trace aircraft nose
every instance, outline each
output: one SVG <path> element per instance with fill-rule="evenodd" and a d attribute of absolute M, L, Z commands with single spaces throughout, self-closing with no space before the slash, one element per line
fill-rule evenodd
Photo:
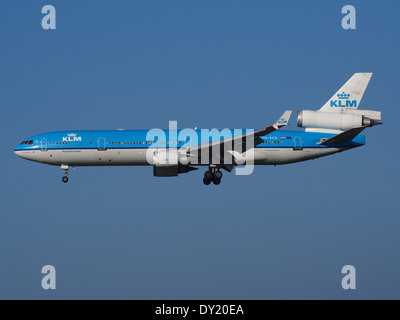
<path fill-rule="evenodd" d="M 14 150 L 14 154 L 21 158 L 26 159 L 28 158 L 28 153 L 24 149 L 19 146 Z"/>
<path fill-rule="evenodd" d="M 21 151 L 17 149 L 15 149 L 14 152 L 14 154 L 20 157 L 21 157 Z"/>

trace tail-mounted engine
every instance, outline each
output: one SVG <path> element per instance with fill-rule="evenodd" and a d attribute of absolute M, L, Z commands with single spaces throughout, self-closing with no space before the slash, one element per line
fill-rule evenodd
<path fill-rule="evenodd" d="M 298 127 L 307 128 L 325 129 L 345 131 L 355 128 L 364 127 L 371 127 L 380 124 L 381 116 L 381 112 L 376 111 L 356 110 L 343 110 L 341 113 L 316 111 L 303 110 L 298 112 L 297 123 Z"/>

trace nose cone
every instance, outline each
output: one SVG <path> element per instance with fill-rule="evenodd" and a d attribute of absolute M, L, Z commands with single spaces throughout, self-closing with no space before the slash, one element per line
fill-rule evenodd
<path fill-rule="evenodd" d="M 14 151 L 14 153 L 19 157 L 29 160 L 33 160 L 35 152 L 35 151 L 31 149 L 27 146 L 23 144 L 20 144 Z"/>
<path fill-rule="evenodd" d="M 36 156 L 35 151 L 39 150 L 39 146 L 37 145 L 35 137 L 32 137 L 22 142 L 14 149 L 14 153 L 18 156 L 24 159 L 30 160 L 34 160 Z"/>
<path fill-rule="evenodd" d="M 24 149 L 20 146 L 22 145 L 20 145 L 15 148 L 14 153 L 18 156 L 20 156 L 21 150 L 22 150 Z"/>
<path fill-rule="evenodd" d="M 23 150 L 22 150 L 18 148 L 17 147 L 14 151 L 15 155 L 16 155 L 22 158 L 26 159 L 27 158 L 23 156 Z"/>
<path fill-rule="evenodd" d="M 14 153 L 21 158 L 24 159 L 32 161 L 38 161 L 38 154 L 33 150 L 15 150 Z"/>

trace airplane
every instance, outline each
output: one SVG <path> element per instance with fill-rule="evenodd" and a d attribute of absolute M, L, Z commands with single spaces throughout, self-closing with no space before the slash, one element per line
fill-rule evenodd
<path fill-rule="evenodd" d="M 90 166 L 152 166 L 154 177 L 170 177 L 196 170 L 200 167 L 206 167 L 203 180 L 204 185 L 220 185 L 223 174 L 221 170 L 229 172 L 244 165 L 280 165 L 301 162 L 338 153 L 365 145 L 365 136 L 359 134 L 366 128 L 381 124 L 381 111 L 359 110 L 359 105 L 373 73 L 355 73 L 318 111 L 306 110 L 299 111 L 297 117 L 297 125 L 305 131 L 285 131 L 280 129 L 288 125 L 292 111 L 285 111 L 275 124 L 256 130 L 224 130 L 223 135 L 221 131 L 199 130 L 179 130 L 175 128 L 155 134 L 154 129 L 150 130 L 66 131 L 53 132 L 36 135 L 26 139 L 14 150 L 15 154 L 24 159 L 59 167 L 64 171 L 63 182 L 68 183 L 68 171 L 71 167 Z"/>

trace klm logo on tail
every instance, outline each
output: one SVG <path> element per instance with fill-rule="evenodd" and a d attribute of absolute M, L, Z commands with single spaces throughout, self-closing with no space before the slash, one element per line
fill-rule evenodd
<path fill-rule="evenodd" d="M 344 91 L 342 94 L 337 94 L 338 100 L 331 100 L 330 103 L 330 107 L 334 107 L 351 108 L 357 108 L 357 100 L 349 100 L 350 96 L 350 94 L 346 94 Z"/>

